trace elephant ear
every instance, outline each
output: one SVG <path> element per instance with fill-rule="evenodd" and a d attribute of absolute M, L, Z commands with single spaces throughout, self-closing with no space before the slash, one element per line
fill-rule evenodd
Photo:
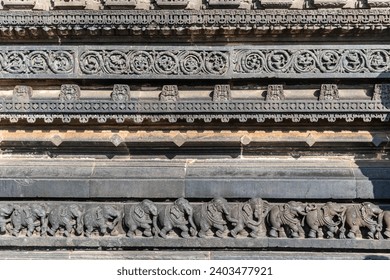
<path fill-rule="evenodd" d="M 367 207 L 363 204 L 360 210 L 361 212 L 361 214 L 363 218 L 363 220 L 366 220 L 368 215 L 367 211 Z"/>
<path fill-rule="evenodd" d="M 213 204 L 215 203 L 212 203 L 208 205 L 208 211 L 212 213 L 216 213 L 217 211 L 217 207 Z"/>
<path fill-rule="evenodd" d="M 171 215 L 175 217 L 175 219 L 177 219 L 181 218 L 182 214 L 182 213 L 178 208 L 177 206 L 173 206 L 175 207 L 171 207 L 170 212 Z"/>
<path fill-rule="evenodd" d="M 96 219 L 99 220 L 103 218 L 103 211 L 100 207 L 98 208 L 97 208 L 95 213 L 96 215 Z"/>
<path fill-rule="evenodd" d="M 32 216 L 32 212 L 31 209 L 27 208 L 24 208 L 23 211 L 25 214 L 26 218 L 30 218 Z"/>
<path fill-rule="evenodd" d="M 322 208 L 324 217 L 326 217 L 330 216 L 330 210 L 328 206 L 323 206 Z"/>
<path fill-rule="evenodd" d="M 246 202 L 242 208 L 243 212 L 248 216 L 252 216 L 252 210 L 251 206 L 247 203 Z"/>
<path fill-rule="evenodd" d="M 143 218 L 145 215 L 145 211 L 141 208 L 143 207 L 137 206 L 136 205 L 134 212 L 139 218 Z"/>

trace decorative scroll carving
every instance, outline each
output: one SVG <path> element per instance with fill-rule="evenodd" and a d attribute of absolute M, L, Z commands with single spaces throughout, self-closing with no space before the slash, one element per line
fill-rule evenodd
<path fill-rule="evenodd" d="M 339 99 L 339 95 L 338 88 L 336 84 L 322 84 L 321 87 L 319 98 L 319 100 L 337 100 Z"/>
<path fill-rule="evenodd" d="M 17 86 L 15 86 L 13 93 L 12 100 L 15 102 L 29 102 L 29 101 L 32 96 L 33 89 L 29 86 L 19 85 Z"/>
<path fill-rule="evenodd" d="M 266 98 L 267 101 L 283 100 L 285 99 L 283 85 L 268 85 L 267 93 Z"/>
<path fill-rule="evenodd" d="M 305 45 L 293 46 L 288 49 L 280 45 L 273 48 L 265 46 L 254 46 L 249 49 L 234 46 L 214 47 L 181 47 L 174 51 L 159 47 L 151 48 L 134 46 L 130 48 L 113 46 L 61 47 L 55 47 L 47 51 L 38 50 L 38 47 L 33 47 L 29 50 L 16 46 L 0 52 L 0 78 L 19 78 L 26 74 L 33 78 L 79 78 L 100 79 L 103 74 L 106 79 L 146 78 L 155 79 L 180 79 L 265 78 L 276 76 L 282 78 L 333 78 L 336 74 L 340 78 L 360 78 L 377 77 L 379 73 L 382 78 L 390 77 L 390 49 L 386 45 L 353 46 L 338 46 L 338 48 L 323 48 Z"/>
<path fill-rule="evenodd" d="M 60 101 L 72 101 L 79 100 L 80 98 L 80 89 L 78 85 L 70 84 L 63 84 L 65 85 L 61 85 L 61 89 L 59 97 Z"/>
<path fill-rule="evenodd" d="M 373 93 L 372 100 L 376 100 L 381 101 L 381 100 L 388 101 L 390 98 L 390 84 L 376 84 L 374 87 L 374 91 Z"/>
<path fill-rule="evenodd" d="M 151 237 L 154 234 L 158 234 L 157 218 L 158 212 L 157 207 L 152 201 L 145 199 L 140 203 L 136 205 L 131 206 L 128 210 L 125 210 L 124 224 L 127 228 L 127 237 L 134 237 L 137 230 L 141 229 L 143 230 L 142 234 L 147 237 Z"/>
<path fill-rule="evenodd" d="M 324 203 L 305 203 L 294 201 L 286 203 L 271 203 L 259 198 L 253 198 L 245 202 L 229 202 L 223 198 L 215 198 L 208 202 L 201 203 L 197 202 L 192 203 L 184 198 L 180 198 L 172 203 L 155 203 L 147 199 L 140 202 L 103 204 L 93 203 L 60 202 L 41 204 L 34 202 L 4 203 L 0 204 L 0 234 L 5 235 L 11 235 L 18 236 L 21 231 L 30 237 L 35 233 L 42 235 L 50 234 L 44 238 L 54 238 L 59 230 L 66 237 L 82 237 L 83 232 L 86 237 L 94 237 L 107 235 L 123 237 L 155 237 L 172 238 L 189 238 L 189 242 L 197 233 L 199 238 L 205 238 L 214 236 L 220 238 L 317 238 L 342 239 L 346 238 L 381 239 L 383 235 L 390 240 L 390 211 L 384 211 L 376 205 L 370 202 L 364 202 L 360 204 L 328 202 Z M 178 234 L 168 234 L 174 231 Z M 99 234 L 91 234 L 95 231 Z"/>
<path fill-rule="evenodd" d="M 119 84 L 115 84 L 111 96 L 111 100 L 119 102 L 124 102 L 130 100 L 130 87 L 127 85 Z"/>
<path fill-rule="evenodd" d="M 160 101 L 169 102 L 177 102 L 179 98 L 179 94 L 177 85 L 164 85 L 160 94 Z"/>
<path fill-rule="evenodd" d="M 213 101 L 227 101 L 231 99 L 231 94 L 230 85 L 215 85 L 212 96 Z"/>

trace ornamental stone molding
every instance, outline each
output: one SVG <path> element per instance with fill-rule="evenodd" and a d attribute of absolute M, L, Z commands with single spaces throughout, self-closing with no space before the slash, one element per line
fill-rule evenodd
<path fill-rule="evenodd" d="M 0 247 L 4 246 L 1 241 L 8 236 L 12 236 L 16 239 L 25 236 L 33 239 L 45 236 L 47 244 L 51 244 L 51 238 L 55 242 L 58 237 L 78 239 L 84 240 L 88 238 L 98 239 L 113 238 L 127 238 L 129 246 L 134 238 L 173 239 L 188 239 L 189 245 L 196 239 L 226 239 L 236 239 L 251 240 L 275 238 L 282 239 L 290 238 L 295 239 L 329 239 L 329 244 L 338 239 L 360 239 L 385 240 L 390 238 L 390 212 L 371 202 L 353 203 L 341 203 L 329 201 L 321 203 L 290 201 L 285 203 L 269 202 L 260 198 L 252 198 L 246 201 L 238 202 L 229 202 L 220 196 L 204 202 L 191 202 L 183 197 L 169 203 L 156 203 L 146 198 L 140 202 L 118 203 L 68 202 L 4 202 L 0 203 Z M 386 240 L 385 248 L 390 246 Z"/>
<path fill-rule="evenodd" d="M 100 79 L 103 74 L 106 79 L 216 79 L 278 78 L 390 78 L 390 50 L 387 45 L 342 45 L 322 47 L 311 45 L 292 46 L 288 48 L 281 45 L 263 46 L 258 45 L 238 47 L 196 47 L 182 46 L 175 49 L 158 46 L 151 47 L 97 46 L 76 46 L 55 47 L 48 46 L 46 51 L 37 46 L 22 47 L 16 46 L 10 46 L 0 51 L 0 78 L 23 78 L 27 74 L 32 78 L 40 79 L 55 78 L 63 78 Z"/>

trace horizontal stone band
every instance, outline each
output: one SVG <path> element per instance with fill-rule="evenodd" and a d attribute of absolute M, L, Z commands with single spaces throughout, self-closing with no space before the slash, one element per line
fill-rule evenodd
<path fill-rule="evenodd" d="M 105 79 L 219 79 L 264 78 L 390 78 L 390 50 L 387 45 L 344 45 L 330 46 L 325 48 L 312 45 L 306 45 L 292 46 L 288 48 L 282 45 L 270 46 L 261 46 L 255 45 L 243 47 L 228 46 L 224 47 L 200 47 L 178 46 L 176 50 L 170 48 L 158 46 L 127 47 L 119 46 L 81 46 L 47 47 L 46 51 L 37 46 L 23 47 L 9 46 L 0 50 L 0 78 L 73 79 L 100 79 L 104 75 Z"/>

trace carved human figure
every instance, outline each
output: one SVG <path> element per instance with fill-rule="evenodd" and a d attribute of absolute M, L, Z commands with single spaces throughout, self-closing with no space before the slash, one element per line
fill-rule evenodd
<path fill-rule="evenodd" d="M 47 228 L 47 223 L 46 219 L 47 211 L 45 205 L 33 204 L 31 205 L 25 205 L 21 206 L 19 205 L 15 205 L 15 208 L 11 216 L 11 222 L 13 226 L 12 233 L 14 236 L 18 236 L 21 229 L 26 228 L 27 230 L 26 236 L 31 236 L 37 228 L 41 235 L 45 235 Z"/>
<path fill-rule="evenodd" d="M 117 232 L 114 230 L 122 216 L 121 211 L 117 210 L 116 207 L 109 205 L 100 206 L 92 207 L 86 210 L 83 216 L 82 221 L 84 226 L 85 232 L 85 237 L 90 237 L 92 232 L 95 230 L 98 230 L 100 234 L 107 235 L 105 234 L 109 233 L 114 236 Z"/>
<path fill-rule="evenodd" d="M 159 212 L 158 219 L 162 227 L 158 232 L 161 237 L 166 238 L 168 233 L 175 228 L 181 229 L 180 235 L 184 238 L 188 238 L 191 236 L 195 236 L 197 232 L 196 227 L 193 220 L 193 208 L 186 199 L 182 198 L 178 198 L 173 204 L 164 206 Z"/>
<path fill-rule="evenodd" d="M 243 203 L 239 203 L 231 207 L 231 218 L 235 219 L 238 221 L 232 225 L 236 225 L 230 232 L 233 237 L 237 237 L 237 235 L 245 230 L 246 228 L 250 230 L 249 235 L 252 237 L 258 237 L 262 236 L 263 232 L 265 218 L 269 210 L 269 206 L 268 202 L 259 198 L 253 198 Z"/>
<path fill-rule="evenodd" d="M 268 221 L 271 227 L 269 233 L 270 237 L 286 237 L 285 226 L 288 230 L 288 235 L 294 238 L 305 238 L 305 233 L 301 225 L 301 220 L 298 218 L 301 216 L 305 216 L 308 214 L 305 212 L 312 209 L 305 204 L 300 202 L 291 201 L 282 205 L 276 205 L 272 207 L 268 215 Z"/>
<path fill-rule="evenodd" d="M 198 236 L 202 238 L 206 237 L 208 232 L 214 228 L 217 229 L 215 233 L 217 237 L 223 238 L 224 234 L 227 230 L 227 222 L 237 223 L 236 219 L 230 217 L 230 210 L 227 201 L 223 198 L 215 198 L 208 202 L 203 204 L 199 206 L 194 209 L 194 221 L 197 226 L 198 230 Z"/>
<path fill-rule="evenodd" d="M 82 215 L 82 210 L 80 206 L 73 204 L 69 205 L 60 205 L 51 210 L 48 216 L 48 233 L 53 236 L 54 236 L 58 229 L 64 228 L 64 234 L 67 238 L 71 233 L 74 227 L 77 234 L 81 234 L 83 230 L 83 226 L 81 221 Z"/>
<path fill-rule="evenodd" d="M 151 201 L 146 199 L 139 203 L 140 204 L 133 205 L 127 210 L 125 212 L 124 223 L 127 228 L 127 237 L 134 237 L 137 230 L 142 229 L 143 231 L 143 235 L 147 237 L 152 237 L 153 233 L 157 234 L 157 217 L 158 213 L 157 206 Z"/>
<path fill-rule="evenodd" d="M 1 204 L 0 207 L 0 233 L 2 234 L 6 233 L 6 227 L 8 222 L 11 215 L 14 210 L 14 207 L 10 204 Z"/>
<path fill-rule="evenodd" d="M 338 204 L 333 202 L 328 202 L 320 207 L 313 207 L 308 212 L 305 218 L 306 224 L 309 226 L 310 230 L 308 234 L 308 238 L 317 238 L 315 237 L 323 238 L 324 234 L 323 230 L 326 230 L 326 238 L 334 238 L 339 231 L 340 233 L 340 238 L 345 238 L 344 231 L 345 233 L 344 222 L 344 215 L 347 208 L 343 205 Z M 340 223 L 341 227 L 339 228 Z"/>
<path fill-rule="evenodd" d="M 352 205 L 347 208 L 345 215 L 345 221 L 349 228 L 347 235 L 348 238 L 354 239 L 361 234 L 360 228 L 366 228 L 369 230 L 368 234 L 368 238 L 373 239 L 375 238 L 380 239 L 380 232 L 382 229 L 382 225 L 377 221 L 373 219 L 378 217 L 383 211 L 376 205 L 370 202 L 365 202 L 359 205 Z"/>

